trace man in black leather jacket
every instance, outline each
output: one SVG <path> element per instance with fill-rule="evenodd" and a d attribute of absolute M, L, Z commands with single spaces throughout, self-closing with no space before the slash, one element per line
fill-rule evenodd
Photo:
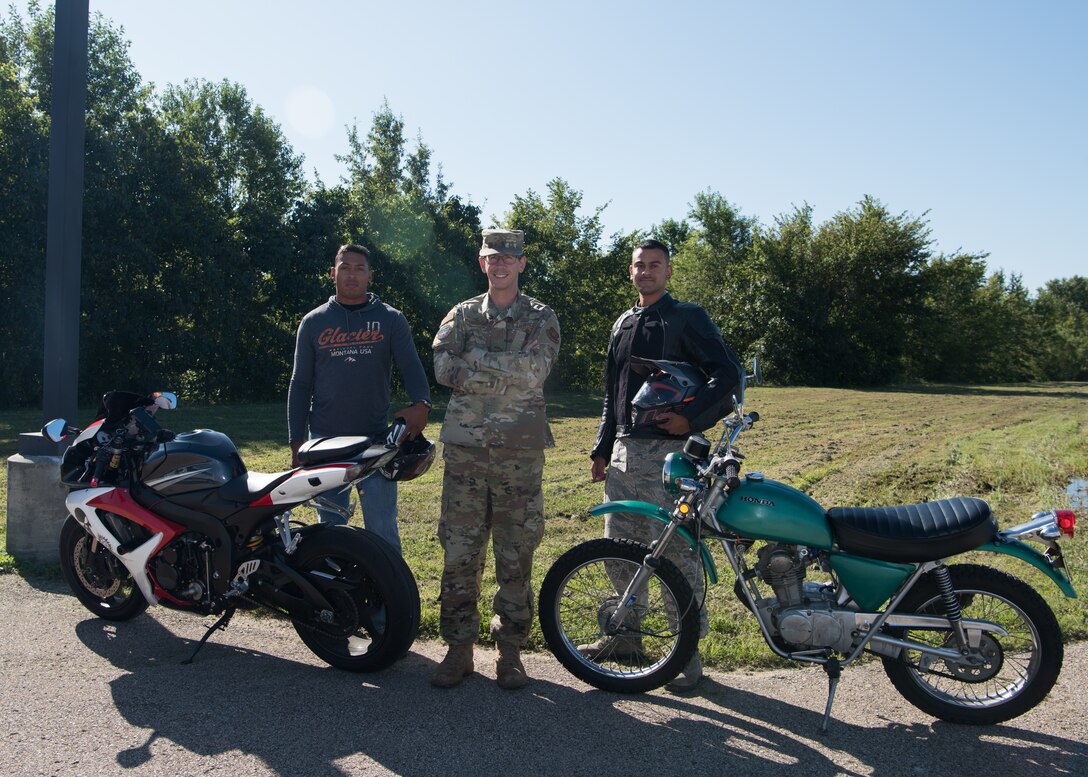
<path fill-rule="evenodd" d="M 709 428 L 732 409 L 732 398 L 740 392 L 741 366 L 702 306 L 676 300 L 664 289 L 673 272 L 667 247 L 657 240 L 646 240 L 634 249 L 629 273 L 639 297 L 638 304 L 621 315 L 614 324 L 608 349 L 602 417 L 592 454 L 591 480 L 605 482 L 605 500 L 633 499 L 653 503 L 671 510 L 660 485 L 660 471 L 666 453 L 681 450 L 689 434 Z M 633 424 L 631 403 L 645 379 L 645 374 L 632 369 L 632 357 L 687 362 L 705 373 L 708 381 L 680 411 L 664 413 L 653 427 Z M 628 537 L 648 544 L 657 536 L 659 527 L 648 518 L 625 514 L 611 514 L 606 518 L 605 537 Z M 674 542 L 666 554 L 687 577 L 698 600 L 702 598 L 703 580 L 696 555 L 683 543 Z M 637 653 L 642 649 L 638 639 L 616 637 L 579 647 L 579 652 L 591 659 Z M 701 676 L 701 663 L 697 653 L 680 676 L 668 686 L 672 691 L 693 689 Z M 707 632 L 705 612 L 701 614 L 701 637 Z"/>

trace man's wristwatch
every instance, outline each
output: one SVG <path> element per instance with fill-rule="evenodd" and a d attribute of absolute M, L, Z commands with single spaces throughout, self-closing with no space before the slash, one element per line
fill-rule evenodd
<path fill-rule="evenodd" d="M 425 399 L 421 399 L 417 401 L 416 400 L 415 404 L 422 404 L 426 406 L 429 410 L 433 409 L 433 405 L 429 400 Z"/>

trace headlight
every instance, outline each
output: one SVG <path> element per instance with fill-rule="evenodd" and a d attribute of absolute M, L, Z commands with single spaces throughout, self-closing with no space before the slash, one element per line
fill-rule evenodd
<path fill-rule="evenodd" d="M 694 464 L 680 453 L 673 452 L 666 455 L 662 471 L 662 486 L 667 497 L 674 498 L 680 494 L 679 481 L 683 478 L 694 478 L 696 474 L 696 469 Z"/>

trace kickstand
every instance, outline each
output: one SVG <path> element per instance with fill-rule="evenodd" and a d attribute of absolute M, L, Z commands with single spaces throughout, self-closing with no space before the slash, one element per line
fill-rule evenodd
<path fill-rule="evenodd" d="M 831 711 L 835 695 L 842 671 L 841 665 L 837 659 L 833 657 L 823 664 L 823 668 L 828 677 L 828 697 L 820 731 L 824 734 L 828 733 Z"/>
<path fill-rule="evenodd" d="M 195 658 L 197 654 L 216 630 L 225 629 L 237 609 L 234 607 L 230 607 L 225 611 L 213 625 L 209 627 L 190 657 L 182 662 L 183 665 L 191 664 Z"/>

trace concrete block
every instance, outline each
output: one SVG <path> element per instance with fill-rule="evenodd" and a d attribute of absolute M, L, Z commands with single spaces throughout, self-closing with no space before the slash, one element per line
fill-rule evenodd
<path fill-rule="evenodd" d="M 43 564 L 55 564 L 59 562 L 58 544 L 62 526 L 67 516 L 65 501 L 67 491 L 60 483 L 60 456 L 28 456 L 17 454 L 7 458 L 7 525 L 6 536 L 7 552 L 17 559 Z"/>

